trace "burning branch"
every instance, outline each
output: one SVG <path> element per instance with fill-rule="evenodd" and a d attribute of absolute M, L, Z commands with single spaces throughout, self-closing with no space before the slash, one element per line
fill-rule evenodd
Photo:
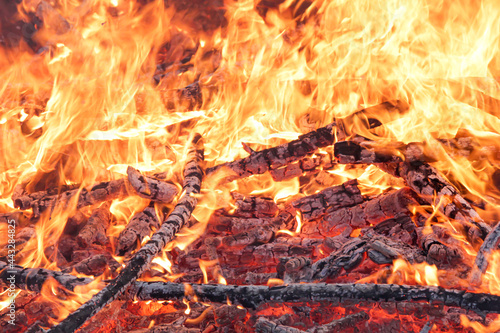
<path fill-rule="evenodd" d="M 117 277 L 110 282 L 107 286 L 65 319 L 48 331 L 53 333 L 58 332 L 64 333 L 73 332 L 99 311 L 106 305 L 114 300 L 130 286 L 144 271 L 154 258 L 174 237 L 177 232 L 185 225 L 196 205 L 197 199 L 191 194 L 196 194 L 200 192 L 203 173 L 201 166 L 203 159 L 203 152 L 201 136 L 197 134 L 192 138 L 190 148 L 188 154 L 188 161 L 184 169 L 184 173 L 183 195 L 169 216 L 163 223 L 159 230 L 154 233 L 149 241 L 139 250 L 122 270 Z"/>
<path fill-rule="evenodd" d="M 389 111 L 403 111 L 407 106 L 397 100 L 395 103 L 389 102 L 385 102 L 379 105 L 361 110 L 355 113 L 348 118 L 335 121 L 327 125 L 316 130 L 300 136 L 297 140 L 271 148 L 256 152 L 245 158 L 215 166 L 207 169 L 207 175 L 223 169 L 229 170 L 228 180 L 232 180 L 266 172 L 289 164 L 311 154 L 319 148 L 330 146 L 334 143 L 336 137 L 345 137 L 348 133 L 342 122 L 351 123 L 356 120 L 366 122 L 367 128 L 373 128 L 383 125 L 377 121 L 370 121 L 367 115 L 371 114 L 371 109 L 378 110 L 382 107 Z"/>

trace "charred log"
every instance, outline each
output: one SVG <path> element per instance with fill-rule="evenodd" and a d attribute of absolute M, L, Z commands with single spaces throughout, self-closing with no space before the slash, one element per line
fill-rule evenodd
<path fill-rule="evenodd" d="M 178 192 L 177 187 L 173 184 L 153 177 L 147 176 L 142 175 L 139 171 L 129 166 L 127 169 L 128 180 L 131 186 L 139 196 L 153 201 L 157 201 L 169 203 L 174 199 Z"/>
<path fill-rule="evenodd" d="M 415 163 L 405 163 L 396 164 L 394 168 L 386 168 L 386 171 L 403 178 L 408 185 L 415 191 L 420 194 L 423 199 L 437 207 L 447 216 L 463 223 L 466 232 L 472 242 L 476 243 L 480 237 L 484 239 L 491 230 L 491 227 L 485 223 L 471 205 L 462 197 L 457 188 L 445 179 L 435 168 L 428 164 L 419 162 Z"/>
<path fill-rule="evenodd" d="M 106 231 L 110 223 L 111 218 L 111 214 L 109 210 L 110 206 L 107 202 L 100 207 L 95 210 L 89 218 L 87 223 L 82 229 L 78 235 L 77 240 L 80 246 L 86 247 L 93 243 L 104 245 L 108 243 L 108 239 L 106 235 Z"/>
<path fill-rule="evenodd" d="M 138 300 L 170 300 L 174 299 L 181 300 L 188 295 L 186 288 L 190 289 L 200 302 L 209 302 L 226 303 L 228 299 L 232 304 L 241 305 L 248 309 L 254 309 L 265 303 L 272 302 L 340 302 L 350 300 L 373 302 L 428 302 L 480 312 L 500 313 L 500 296 L 481 293 L 472 293 L 464 291 L 430 286 L 414 286 L 387 284 L 327 284 L 323 283 L 307 284 L 297 284 L 283 285 L 274 287 L 258 286 L 210 285 L 202 285 L 190 284 L 188 288 L 182 284 L 155 282 L 144 282 L 135 284 L 128 290 L 127 295 Z"/>
<path fill-rule="evenodd" d="M 346 207 L 354 206 L 363 202 L 363 197 L 358 187 L 357 188 L 358 183 L 356 179 L 345 182 L 344 184 L 328 188 L 319 192 L 319 193 L 301 198 L 292 202 L 292 206 L 296 209 L 301 212 L 304 220 L 311 220 L 318 217 L 327 211 L 327 209 L 331 211 Z"/>
<path fill-rule="evenodd" d="M 80 190 L 78 189 L 64 192 L 59 195 L 46 195 L 36 199 L 29 203 L 28 207 L 26 203 L 15 203 L 16 207 L 21 207 L 22 204 L 25 209 L 32 208 L 35 216 L 39 216 L 40 214 L 48 209 L 53 209 L 59 204 L 64 206 L 68 206 L 72 200 L 76 198 L 76 208 L 78 209 L 87 206 L 98 204 L 107 201 L 122 198 L 128 195 L 127 185 L 124 179 L 119 179 L 100 183 L 94 186 L 89 190 L 84 189 Z"/>
<path fill-rule="evenodd" d="M 125 228 L 120 234 L 117 241 L 116 254 L 122 256 L 135 250 L 146 236 L 150 236 L 152 232 L 160 227 L 160 219 L 158 218 L 153 202 L 148 207 L 133 216 Z M 166 214 L 166 210 L 162 213 Z"/>
<path fill-rule="evenodd" d="M 81 278 L 61 272 L 40 268 L 26 268 L 16 265 L 11 265 L 0 261 L 0 281 L 7 285 L 14 283 L 17 288 L 36 292 L 40 292 L 43 284 L 49 279 L 52 278 L 65 288 L 69 290 L 74 290 L 74 286 L 85 285 L 93 281 L 89 278 Z"/>
<path fill-rule="evenodd" d="M 365 227 L 371 224 L 377 224 L 385 220 L 398 216 L 411 214 L 411 207 L 417 205 L 419 199 L 416 194 L 409 188 L 404 188 L 397 191 L 382 195 L 376 198 L 357 206 L 335 210 L 329 210 L 325 216 L 323 216 L 319 224 L 319 230 L 322 235 L 327 236 L 334 236 L 341 233 L 345 228 L 350 227 L 355 229 Z"/>

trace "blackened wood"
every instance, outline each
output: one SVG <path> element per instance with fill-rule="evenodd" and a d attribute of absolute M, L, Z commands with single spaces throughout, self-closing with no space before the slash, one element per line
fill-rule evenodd
<path fill-rule="evenodd" d="M 327 125 L 316 130 L 300 136 L 297 140 L 271 148 L 256 152 L 245 158 L 239 159 L 232 162 L 224 163 L 207 169 L 207 174 L 211 174 L 219 170 L 226 170 L 228 173 L 227 180 L 232 180 L 256 174 L 261 174 L 267 171 L 278 168 L 298 160 L 313 153 L 319 148 L 330 146 L 334 143 L 336 136 L 345 136 L 347 129 L 341 124 L 346 123 L 350 124 L 357 119 L 367 119 L 366 115 L 372 112 L 370 109 L 378 110 L 382 107 L 388 110 L 401 110 L 406 107 L 398 101 L 395 103 L 389 102 L 385 102 L 377 106 L 361 110 L 344 119 L 335 121 Z M 365 124 L 367 128 L 374 128 L 380 126 L 381 122 L 369 121 Z"/>
<path fill-rule="evenodd" d="M 104 273 L 108 269 L 113 274 L 122 266 L 108 253 L 104 254 L 98 254 L 91 257 L 84 259 L 72 267 L 76 272 L 87 275 L 98 276 Z"/>
<path fill-rule="evenodd" d="M 458 246 L 451 245 L 444 242 L 444 238 L 453 240 L 450 235 L 445 235 L 446 231 L 442 231 L 440 236 L 437 233 L 437 228 L 427 228 L 423 227 L 417 229 L 419 247 L 427 254 L 427 262 L 433 264 L 444 263 L 453 264 L 455 265 L 462 262 L 464 255 Z"/>
<path fill-rule="evenodd" d="M 142 175 L 139 171 L 129 166 L 127 169 L 128 180 L 131 186 L 136 192 L 140 196 L 144 198 L 149 199 L 153 201 L 158 201 L 168 203 L 172 201 L 178 193 L 177 187 L 173 184 L 150 176 L 146 176 Z"/>
<path fill-rule="evenodd" d="M 307 331 L 302 330 L 292 327 L 278 324 L 271 321 L 265 318 L 261 317 L 257 320 L 255 327 L 255 332 L 258 333 L 304 333 Z"/>
<path fill-rule="evenodd" d="M 360 323 L 369 319 L 369 317 L 367 313 L 363 311 L 357 313 L 345 316 L 345 317 L 335 320 L 327 324 L 312 328 L 307 330 L 308 333 L 324 333 L 337 332 L 341 332 L 345 331 L 349 327 L 353 327 Z"/>
<path fill-rule="evenodd" d="M 111 218 L 110 205 L 107 203 L 105 203 L 98 208 L 94 210 L 89 218 L 87 223 L 78 234 L 77 239 L 79 245 L 83 247 L 87 247 L 93 243 L 104 245 L 108 243 L 108 239 L 106 235 L 106 231 L 109 226 Z"/>
<path fill-rule="evenodd" d="M 214 311 L 214 318 L 216 326 L 220 327 L 224 327 L 230 325 L 239 320 L 243 320 L 247 314 L 247 310 L 238 308 L 236 305 L 222 305 L 214 308 L 213 313 Z"/>
<path fill-rule="evenodd" d="M 200 302 L 215 302 L 225 304 L 228 300 L 235 305 L 241 305 L 248 309 L 254 309 L 263 304 L 271 302 L 341 302 L 345 300 L 353 300 L 373 302 L 431 302 L 435 304 L 441 303 L 447 306 L 482 312 L 500 313 L 500 296 L 482 293 L 473 293 L 460 290 L 447 289 L 431 286 L 413 286 L 389 284 L 334 284 L 316 283 L 312 284 L 294 284 L 271 287 L 248 285 L 239 286 L 231 285 L 204 285 L 190 284 L 189 287 Z M 139 300 L 180 300 L 193 294 L 186 292 L 186 286 L 182 284 L 158 282 L 144 282 L 134 285 L 127 291 L 127 296 Z"/>
<path fill-rule="evenodd" d="M 432 329 L 434 327 L 434 323 L 433 325 L 432 321 L 428 321 L 422 328 L 420 331 L 420 333 L 429 333 Z"/>
<path fill-rule="evenodd" d="M 357 206 L 333 210 L 322 217 L 319 226 L 320 233 L 325 236 L 334 236 L 341 233 L 338 227 L 345 228 L 345 226 L 350 226 L 353 228 L 360 228 L 368 226 L 372 224 L 377 224 L 385 220 L 402 215 L 410 215 L 412 206 L 417 206 L 419 199 L 414 191 L 407 187 L 397 191 L 381 195 L 376 198 Z"/>
<path fill-rule="evenodd" d="M 315 262 L 311 267 L 310 274 L 304 277 L 304 281 L 323 281 L 329 278 L 334 278 L 340 274 L 342 270 L 347 271 L 356 267 L 363 259 L 363 254 L 368 251 L 372 251 L 370 259 L 379 264 L 386 264 L 391 262 L 397 258 L 403 258 L 411 263 L 422 262 L 425 260 L 425 255 L 421 250 L 408 244 L 395 242 L 384 236 L 371 233 L 367 233 L 361 237 L 354 238 L 345 243 L 342 247 L 328 256 Z"/>
<path fill-rule="evenodd" d="M 285 181 L 303 175 L 303 174 L 313 172 L 320 168 L 324 170 L 328 170 L 332 168 L 337 165 L 334 158 L 332 153 L 328 152 L 318 152 L 311 156 L 307 156 L 293 163 L 291 163 L 279 168 L 270 170 L 270 173 L 274 181 L 280 182 L 281 181 Z"/>
<path fill-rule="evenodd" d="M 153 203 L 152 203 L 143 210 L 135 214 L 130 220 L 124 230 L 119 234 L 116 247 L 116 255 L 122 256 L 135 250 L 146 236 L 150 236 L 152 232 L 160 227 L 160 220 L 158 217 Z M 163 212 L 165 215 L 166 211 Z"/>
<path fill-rule="evenodd" d="M 279 211 L 278 207 L 272 198 L 253 196 L 245 196 L 238 193 L 232 192 L 231 194 L 235 201 L 236 209 L 232 215 L 244 217 L 262 217 L 275 216 Z"/>
<path fill-rule="evenodd" d="M 201 189 L 201 183 L 203 175 L 203 170 L 201 166 L 203 159 L 203 148 L 200 134 L 195 134 L 190 141 L 190 145 L 187 157 L 188 159 L 183 172 L 184 177 L 183 192 L 184 193 L 171 213 L 166 219 L 158 230 L 154 233 L 149 241 L 139 250 L 135 254 L 118 276 L 114 279 L 103 289 L 95 295 L 78 309 L 49 331 L 53 333 L 66 333 L 73 332 L 104 307 L 118 297 L 143 273 L 157 254 L 174 238 L 176 233 L 184 226 L 189 219 L 197 203 L 197 199 L 193 194 L 199 193 Z"/>
<path fill-rule="evenodd" d="M 355 142 L 351 141 L 342 141 L 335 143 L 334 148 L 334 155 L 338 162 L 342 164 L 353 164 L 360 163 L 365 164 L 388 163 L 402 162 L 402 157 L 389 153 L 382 153 L 384 152 L 368 149 Z"/>
<path fill-rule="evenodd" d="M 40 268 L 26 268 L 16 265 L 10 266 L 9 264 L 0 261 L 0 280 L 3 284 L 8 286 L 11 282 L 7 279 L 12 278 L 17 288 L 36 292 L 40 292 L 43 284 L 50 278 L 53 278 L 65 288 L 69 290 L 74 290 L 74 287 L 81 285 L 86 285 L 93 280 L 89 278 L 81 278 L 61 272 Z"/>
<path fill-rule="evenodd" d="M 243 247 L 254 244 L 264 243 L 268 243 L 274 236 L 274 232 L 276 228 L 270 225 L 255 227 L 249 230 L 242 232 L 238 234 L 226 236 L 222 238 L 222 244 L 227 247 L 231 248 L 236 247 Z"/>
<path fill-rule="evenodd" d="M 237 234 L 255 227 L 271 226 L 274 228 L 285 229 L 289 229 L 293 221 L 293 215 L 286 211 L 282 211 L 275 217 L 246 218 L 231 216 L 220 215 L 216 213 L 212 215 L 212 217 L 209 222 L 208 229 L 213 232 L 219 233 L 224 232 L 229 232 L 233 234 Z"/>
<path fill-rule="evenodd" d="M 59 204 L 65 207 L 68 205 L 73 198 L 77 197 L 77 201 L 76 208 L 78 209 L 87 206 L 98 204 L 107 201 L 122 198 L 128 195 L 127 185 L 125 179 L 119 179 L 117 180 L 102 182 L 93 186 L 90 190 L 84 189 L 80 190 L 78 189 L 64 192 L 59 195 L 52 195 L 44 196 L 30 203 L 30 207 L 33 208 L 33 212 L 35 216 L 39 216 L 43 212 L 48 209 L 52 209 Z"/>
<path fill-rule="evenodd" d="M 492 230 L 485 239 L 478 252 L 475 260 L 473 270 L 470 277 L 470 281 L 473 286 L 477 286 L 481 284 L 482 276 L 486 271 L 489 264 L 489 260 L 491 260 L 491 253 L 499 248 L 500 242 L 500 221 Z"/>
<path fill-rule="evenodd" d="M 330 187 L 312 195 L 301 198 L 292 202 L 293 207 L 302 213 L 302 218 L 306 221 L 314 219 L 325 213 L 327 209 L 335 210 L 340 208 L 353 206 L 363 202 L 363 197 L 358 187 L 357 188 L 358 183 L 356 179 L 348 181 L 341 185 Z"/>
<path fill-rule="evenodd" d="M 480 237 L 484 239 L 491 230 L 491 227 L 485 223 L 471 205 L 462 196 L 456 187 L 447 180 L 432 166 L 426 163 L 418 162 L 412 163 L 404 162 L 398 164 L 391 170 L 387 169 L 390 173 L 403 178 L 408 186 L 421 195 L 422 198 L 432 205 L 439 207 L 439 210 L 449 217 L 463 223 L 464 228 L 471 242 L 476 243 Z"/>
<path fill-rule="evenodd" d="M 64 185 L 64 184 L 58 187 L 36 192 L 30 193 L 26 190 L 26 186 L 27 186 L 29 182 L 24 182 L 15 186 L 12 198 L 15 207 L 24 210 L 29 209 L 34 201 L 50 196 L 58 195 L 64 192 L 69 191 L 76 190 L 81 186 L 78 184 Z"/>

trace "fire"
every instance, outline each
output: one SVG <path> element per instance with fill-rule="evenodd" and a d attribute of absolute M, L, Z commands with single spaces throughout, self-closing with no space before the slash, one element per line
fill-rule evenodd
<path fill-rule="evenodd" d="M 348 140 L 373 140 L 372 144 L 404 158 L 397 145 L 418 143 L 429 162 L 463 193 L 485 221 L 499 220 L 500 187 L 498 183 L 500 116 L 500 6 L 498 0 L 392 0 L 237 1 L 221 0 L 221 20 L 208 26 L 195 11 L 179 10 L 164 1 L 77 0 L 19 0 L 11 17 L 0 25 L 0 213 L 18 212 L 10 198 L 18 185 L 32 193 L 75 185 L 81 194 L 101 182 L 126 178 L 126 167 L 131 166 L 150 176 L 161 172 L 180 189 L 187 142 L 190 132 L 203 133 L 206 161 L 211 167 L 293 140 L 336 119 L 346 119 L 358 109 L 396 99 L 409 105 L 408 112 L 399 114 L 378 110 L 375 117 L 382 125 L 370 131 L 360 118 L 344 123 Z M 173 270 L 174 261 L 206 232 L 210 218 L 217 209 L 228 208 L 232 192 L 269 197 L 284 210 L 296 196 L 313 194 L 356 177 L 364 199 L 405 187 L 404 182 L 375 166 L 334 164 L 313 169 L 322 177 L 309 178 L 308 172 L 279 182 L 269 172 L 226 183 L 229 172 L 207 176 L 189 226 L 182 229 L 160 257 L 153 259 L 153 270 L 168 275 L 162 278 L 173 281 L 182 275 Z M 17 240 L 16 264 L 31 268 L 64 269 L 56 260 L 71 262 L 72 258 L 57 257 L 59 244 L 69 219 L 79 211 L 88 217 L 91 208 L 78 208 L 77 197 L 43 212 L 34 223 L 34 209 L 25 212 L 33 218 L 28 239 Z M 449 273 L 427 263 L 410 263 L 398 257 L 381 272 L 357 282 L 385 278 L 390 282 L 468 288 L 466 278 L 449 279 Z M 452 198 L 434 193 L 430 204 L 411 208 L 413 214 L 422 217 L 424 235 L 434 232 L 431 226 L 440 224 L 464 256 L 464 263 L 471 265 L 480 245 L 469 242 L 461 232 L 461 225 L 441 211 Z M 123 266 L 127 259 L 114 253 L 118 236 L 133 216 L 149 205 L 149 201 L 138 196 L 111 200 L 112 217 L 105 236 L 111 241 L 98 249 L 113 250 L 113 259 Z M 41 298 L 56 305 L 58 321 L 98 290 L 77 291 L 61 301 L 52 282 L 45 284 Z M 489 257 L 488 269 L 476 290 L 500 295 L 498 251 Z M 311 225 L 297 212 L 294 228 L 277 230 L 272 237 L 300 243 Z M 203 281 L 227 285 L 231 275 L 223 276 L 217 260 L 199 260 Z M 462 324 L 477 331 L 498 329 L 498 321 L 486 328 L 462 318 Z M 158 216 L 170 213 L 174 203 L 154 206 Z M 332 148 L 321 148 L 311 158 L 333 155 Z M 449 142 L 456 137 L 470 143 L 451 149 Z M 345 235 L 356 239 L 363 236 L 361 228 L 354 228 Z M 273 277 L 267 283 L 272 287 L 286 282 Z M 20 21 L 24 30 L 9 29 Z M 145 245 L 151 238 L 145 235 L 138 244 Z M 323 258 L 328 254 L 321 246 L 317 249 Z M 186 315 L 193 311 L 186 299 Z M 8 234 L 2 222 L 0 234 Z M 0 238 L 2 249 L 8 241 Z"/>

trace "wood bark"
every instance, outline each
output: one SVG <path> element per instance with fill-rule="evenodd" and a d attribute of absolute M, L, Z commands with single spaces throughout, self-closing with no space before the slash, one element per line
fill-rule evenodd
<path fill-rule="evenodd" d="M 24 205 L 25 209 L 32 208 L 34 216 L 39 216 L 43 211 L 54 209 L 59 204 L 66 208 L 69 205 L 72 199 L 76 198 L 76 208 L 79 209 L 83 207 L 98 204 L 103 202 L 126 197 L 128 193 L 127 185 L 124 179 L 120 179 L 103 182 L 93 186 L 90 190 L 84 189 L 78 189 L 67 191 L 57 195 L 49 195 L 43 196 L 32 201 L 28 207 Z"/>
<path fill-rule="evenodd" d="M 177 187 L 173 184 L 150 176 L 146 176 L 142 175 L 139 171 L 129 166 L 127 169 L 128 180 L 131 186 L 139 196 L 154 201 L 158 201 L 168 203 L 172 201 L 178 193 Z"/>
<path fill-rule="evenodd" d="M 9 286 L 12 280 L 18 288 L 36 292 L 40 292 L 43 284 L 50 278 L 53 278 L 65 288 L 69 290 L 74 290 L 74 287 L 81 285 L 85 285 L 93 281 L 89 278 L 80 278 L 66 273 L 40 268 L 26 268 L 16 265 L 10 266 L 9 264 L 0 261 L 0 281 Z"/>
<path fill-rule="evenodd" d="M 326 212 L 328 210 L 336 210 L 345 207 L 353 206 L 363 202 L 363 197 L 358 187 L 357 188 L 358 183 L 356 179 L 348 181 L 341 185 L 330 187 L 315 194 L 304 197 L 292 202 L 294 208 L 302 213 L 302 218 L 307 221 L 317 218 Z"/>
<path fill-rule="evenodd" d="M 235 305 L 241 305 L 248 309 L 255 309 L 263 304 L 271 302 L 340 302 L 350 300 L 373 302 L 428 302 L 480 312 L 500 313 L 500 296 L 482 293 L 473 293 L 461 290 L 447 289 L 431 286 L 413 286 L 389 284 L 327 284 L 323 283 L 305 284 L 292 284 L 273 287 L 248 285 L 241 286 L 229 285 L 205 285 L 189 284 L 189 289 L 193 293 L 186 293 L 186 286 L 182 284 L 158 282 L 144 282 L 133 285 L 127 292 L 128 297 L 139 300 L 181 300 L 188 295 L 196 295 L 198 301 L 224 303 L 228 300 Z"/>
<path fill-rule="evenodd" d="M 485 238 L 491 230 L 491 227 L 485 223 L 474 209 L 462 196 L 456 187 L 447 180 L 432 166 L 426 163 L 418 162 L 412 163 L 405 162 L 396 164 L 394 168 L 389 168 L 385 170 L 395 175 L 403 178 L 408 186 L 421 195 L 421 197 L 429 203 L 439 208 L 439 210 L 447 216 L 461 222 L 470 241 L 474 244 Z"/>
<path fill-rule="evenodd" d="M 394 192 L 381 195 L 376 198 L 357 206 L 345 208 L 329 210 L 321 219 L 319 226 L 320 233 L 325 236 L 334 236 L 341 233 L 346 227 L 359 228 L 365 227 L 373 224 L 377 224 L 385 220 L 398 216 L 411 214 L 411 207 L 419 204 L 418 201 L 419 199 L 414 191 L 406 187 Z"/>
<path fill-rule="evenodd" d="M 365 321 L 369 319 L 369 317 L 367 313 L 363 311 L 357 313 L 345 316 L 345 317 L 335 320 L 327 324 L 312 328 L 307 330 L 308 333 L 324 333 L 337 332 L 341 332 L 345 331 L 349 327 L 353 327 L 359 323 Z"/>
<path fill-rule="evenodd" d="M 488 267 L 491 257 L 491 253 L 499 248 L 500 242 L 500 221 L 492 230 L 485 239 L 478 252 L 475 259 L 473 270 L 470 277 L 470 281 L 472 286 L 479 286 L 482 281 L 482 276 L 486 271 Z"/>
<path fill-rule="evenodd" d="M 232 215 L 236 216 L 247 217 L 257 217 L 255 218 L 274 216 L 278 213 L 279 209 L 278 207 L 272 198 L 261 197 L 253 196 L 245 196 L 239 193 L 231 192 L 232 196 L 235 200 L 236 209 Z"/>
<path fill-rule="evenodd" d="M 403 258 L 412 263 L 425 261 L 425 254 L 419 249 L 407 244 L 395 242 L 386 237 L 372 233 L 369 233 L 361 237 L 351 239 L 339 249 L 331 253 L 328 257 L 318 260 L 311 266 L 310 273 L 304 277 L 303 281 L 323 281 L 329 278 L 334 278 L 340 274 L 342 270 L 347 271 L 356 267 L 361 263 L 364 258 L 364 253 L 367 252 L 370 259 L 378 264 L 385 264 L 390 263 L 397 258 Z"/>
<path fill-rule="evenodd" d="M 140 212 L 136 213 L 130 220 L 124 230 L 119 234 L 116 247 L 116 255 L 122 256 L 135 250 L 146 236 L 150 236 L 152 232 L 160 227 L 160 220 L 157 215 L 154 204 L 152 202 L 150 205 Z M 165 210 L 162 214 L 166 214 Z"/>
<path fill-rule="evenodd" d="M 188 161 L 184 169 L 183 195 L 171 213 L 163 223 L 161 227 L 153 234 L 151 238 L 133 257 L 121 271 L 118 276 L 114 279 L 103 289 L 65 319 L 48 331 L 52 333 L 66 333 L 73 332 L 104 307 L 118 297 L 142 274 L 157 254 L 174 238 L 176 233 L 185 225 L 196 205 L 197 199 L 191 194 L 196 194 L 200 192 L 203 173 L 201 166 L 203 159 L 203 152 L 201 136 L 195 133 L 190 142 L 190 146 L 188 154 Z"/>
<path fill-rule="evenodd" d="M 108 239 L 106 235 L 106 231 L 109 226 L 111 218 L 111 213 L 109 210 L 110 206 L 109 203 L 105 203 L 98 208 L 93 211 L 86 224 L 79 233 L 77 237 L 77 241 L 81 247 L 87 247 L 91 244 L 95 243 L 99 244 L 104 245 L 108 243 Z"/>
<path fill-rule="evenodd" d="M 366 123 L 366 128 L 374 128 L 382 125 L 380 122 L 376 121 L 368 116 L 376 110 L 384 109 L 402 111 L 407 106 L 399 101 L 394 102 L 385 102 L 377 106 L 361 110 L 344 119 L 338 120 L 316 130 L 300 136 L 297 140 L 250 154 L 250 156 L 230 162 L 221 164 L 207 169 L 207 175 L 214 173 L 220 170 L 227 172 L 227 176 L 226 180 L 230 181 L 256 174 L 261 174 L 267 171 L 287 165 L 313 153 L 319 148 L 330 146 L 334 143 L 336 137 L 343 137 L 349 132 L 343 124 L 345 123 L 350 124 L 358 119 Z"/>

